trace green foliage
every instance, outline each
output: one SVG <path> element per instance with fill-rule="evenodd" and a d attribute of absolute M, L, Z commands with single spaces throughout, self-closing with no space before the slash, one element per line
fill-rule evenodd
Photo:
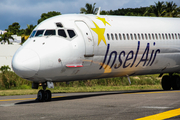
<path fill-rule="evenodd" d="M 20 31 L 20 27 L 19 23 L 15 22 L 11 25 L 9 25 L 8 29 L 5 30 L 13 34 L 17 34 L 17 36 Z"/>
<path fill-rule="evenodd" d="M 115 78 L 98 79 L 79 81 L 75 81 L 69 82 L 69 84 L 64 83 L 66 82 L 55 83 L 55 86 L 66 87 L 85 87 L 102 86 L 128 86 L 130 85 L 128 80 L 127 77 L 117 77 Z M 144 75 L 140 76 L 132 76 L 130 77 L 131 81 L 131 85 L 160 85 L 160 84 L 161 79 L 158 78 L 158 75 Z"/>
<path fill-rule="evenodd" d="M 7 65 L 8 66 L 5 65 L 3 66 L 1 66 L 0 71 L 4 72 L 7 71 L 11 70 L 11 68 Z"/>
<path fill-rule="evenodd" d="M 3 66 L 0 68 L 2 72 L 1 74 L 0 72 L 0 89 L 10 89 L 17 88 L 21 88 L 22 85 L 31 86 L 31 82 L 21 78 L 14 73 L 15 72 L 10 71 L 10 70 L 9 66 Z"/>
<path fill-rule="evenodd" d="M 41 17 L 38 21 L 38 24 L 45 20 L 49 18 L 57 15 L 61 15 L 61 13 L 59 13 L 61 12 L 51 11 L 47 13 L 42 13 Z"/>
<path fill-rule="evenodd" d="M 173 3 L 173 1 L 171 2 L 166 2 L 166 8 L 165 12 L 166 10 L 165 14 L 166 12 L 165 16 L 173 17 L 177 17 L 178 15 L 179 13 L 180 15 L 180 7 L 178 8 L 176 3 Z"/>
<path fill-rule="evenodd" d="M 14 39 L 11 35 L 13 34 L 9 32 L 7 32 L 5 33 L 2 35 L 1 34 L 0 41 L 1 43 L 3 40 L 4 44 L 5 44 L 7 41 L 9 45 L 10 43 L 9 39 L 15 40 Z"/>
<path fill-rule="evenodd" d="M 155 5 L 152 5 L 148 7 L 132 8 L 128 8 L 124 9 L 124 8 L 116 10 L 104 11 L 106 10 L 101 11 L 101 15 L 115 15 L 132 16 L 146 16 L 163 17 L 178 17 L 179 14 L 180 16 L 180 7 L 176 6 L 178 5 L 172 1 L 173 2 L 162 2 L 158 1 L 160 2 L 155 3 Z"/>
<path fill-rule="evenodd" d="M 142 7 L 140 8 L 128 8 L 124 9 L 124 8 L 112 11 L 113 10 L 107 11 L 103 11 L 103 14 L 107 13 L 105 14 L 109 15 L 117 15 L 132 16 L 141 16 L 145 13 L 143 12 L 148 8 L 146 7 Z"/>
<path fill-rule="evenodd" d="M 180 13 L 179 9 L 175 3 L 172 2 L 174 1 L 170 2 L 166 2 L 166 3 L 162 1 L 161 3 L 159 0 L 157 4 L 155 1 L 155 5 L 151 5 L 151 6 L 147 8 L 144 14 L 144 16 L 149 16 L 164 17 L 177 17 Z"/>
<path fill-rule="evenodd" d="M 30 35 L 33 30 L 36 26 L 34 26 L 31 24 L 32 25 L 27 25 L 27 28 L 25 30 L 25 35 Z"/>
<path fill-rule="evenodd" d="M 85 8 L 81 8 L 80 11 L 80 13 L 90 14 L 94 14 L 97 13 L 98 9 L 99 8 L 95 8 L 96 3 L 92 4 L 94 5 L 87 3 L 86 2 Z"/>
<path fill-rule="evenodd" d="M 130 77 L 131 81 L 132 84 L 130 85 L 128 81 L 127 77 L 118 77 L 114 78 L 98 79 L 79 81 L 73 81 L 68 83 L 70 84 L 66 84 L 66 82 L 60 82 L 54 83 L 55 87 L 61 88 L 61 87 L 65 88 L 72 87 L 77 87 L 75 88 L 82 87 L 92 87 L 92 88 L 96 86 L 130 86 L 147 85 L 160 85 L 160 81 L 161 81 L 158 77 L 158 75 L 143 75 L 141 76 L 132 76 Z M 0 89 L 31 89 L 31 82 L 21 78 L 14 73 L 15 72 L 9 71 L 5 71 L 4 73 L 0 73 Z"/>
<path fill-rule="evenodd" d="M 25 29 L 20 29 L 20 27 L 19 23 L 16 22 L 11 25 L 9 25 L 8 29 L 5 30 L 9 32 L 8 33 L 12 34 L 10 35 L 15 35 L 15 34 L 19 36 L 20 36 L 24 34 L 25 35 L 30 35 L 32 31 L 36 26 L 34 26 L 31 24 L 32 25 L 27 25 L 27 28 Z"/>

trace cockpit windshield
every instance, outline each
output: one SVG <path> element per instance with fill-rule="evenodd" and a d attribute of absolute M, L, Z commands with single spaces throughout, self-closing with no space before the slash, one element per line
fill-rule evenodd
<path fill-rule="evenodd" d="M 39 37 L 43 35 L 44 31 L 45 30 L 38 30 L 36 33 L 35 37 L 38 37 L 39 35 Z"/>
<path fill-rule="evenodd" d="M 65 29 L 59 29 L 58 31 L 58 35 L 66 38 L 67 36 L 64 30 Z"/>
<path fill-rule="evenodd" d="M 45 30 L 46 29 L 39 30 L 35 30 L 31 33 L 30 38 L 35 37 L 50 36 L 58 36 L 63 37 L 69 39 L 73 39 L 76 35 L 75 31 L 71 29 L 66 29 L 60 28 L 62 29 L 56 29 L 58 30 L 52 29 L 51 29 L 47 30 L 49 29 Z"/>
<path fill-rule="evenodd" d="M 36 32 L 36 30 L 32 32 L 30 36 L 30 39 L 32 36 L 33 38 Z"/>
<path fill-rule="evenodd" d="M 46 30 L 45 34 L 43 35 L 45 36 L 52 35 L 56 35 L 56 31 L 54 30 Z"/>

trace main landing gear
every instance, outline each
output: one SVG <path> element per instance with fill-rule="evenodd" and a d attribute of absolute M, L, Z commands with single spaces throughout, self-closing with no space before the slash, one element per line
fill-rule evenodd
<path fill-rule="evenodd" d="M 170 74 L 168 75 L 166 75 L 162 77 L 161 85 L 162 85 L 163 90 L 171 90 L 171 88 L 174 90 L 180 90 L 180 77 L 178 75 L 174 75 Z"/>
<path fill-rule="evenodd" d="M 51 101 L 51 99 L 52 95 L 50 90 L 46 90 L 47 86 L 48 83 L 48 88 L 54 88 L 54 86 L 52 82 L 44 82 L 46 83 L 42 83 L 42 86 L 43 90 L 39 90 L 37 94 L 37 99 L 36 100 L 40 102 Z M 33 89 L 38 89 L 39 83 L 33 83 L 32 86 Z"/>

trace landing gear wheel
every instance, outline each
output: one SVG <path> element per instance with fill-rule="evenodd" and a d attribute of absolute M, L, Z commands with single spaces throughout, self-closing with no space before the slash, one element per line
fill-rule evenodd
<path fill-rule="evenodd" d="M 39 90 L 37 96 L 37 100 L 41 102 L 44 101 L 44 96 L 45 98 L 44 91 L 43 90 Z"/>
<path fill-rule="evenodd" d="M 180 90 L 180 77 L 178 75 L 174 75 L 173 77 L 172 75 L 172 83 L 171 83 L 173 90 Z"/>
<path fill-rule="evenodd" d="M 51 97 L 52 95 L 50 90 L 46 90 L 44 93 L 45 95 L 44 100 L 47 101 L 51 101 Z"/>
<path fill-rule="evenodd" d="M 171 89 L 171 85 L 170 76 L 166 75 L 164 76 L 163 77 L 161 83 L 163 90 L 170 90 Z"/>

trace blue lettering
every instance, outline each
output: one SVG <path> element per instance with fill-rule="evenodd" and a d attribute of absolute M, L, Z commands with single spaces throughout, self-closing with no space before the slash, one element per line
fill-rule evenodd
<path fill-rule="evenodd" d="M 149 49 L 149 43 L 147 43 L 147 46 L 139 62 L 135 67 L 136 67 L 142 62 L 144 62 L 143 66 L 145 66 L 146 63 L 148 59 Z M 146 56 L 144 60 L 144 58 L 145 54 Z"/>
<path fill-rule="evenodd" d="M 133 59 L 134 53 L 133 51 L 131 51 L 127 55 L 123 66 L 123 68 L 127 68 L 131 63 L 128 64 L 127 66 L 126 63 L 129 60 Z M 130 55 L 131 55 L 131 56 Z M 129 56 L 130 56 L 130 57 Z"/>
<path fill-rule="evenodd" d="M 102 68 L 105 62 L 109 51 L 110 45 L 109 43 L 107 46 L 107 48 L 106 53 L 102 64 L 101 65 L 99 69 L 103 69 Z"/>
<path fill-rule="evenodd" d="M 125 51 L 122 51 L 119 55 L 119 62 L 120 62 L 118 66 L 118 68 L 115 64 L 114 68 L 117 69 L 120 67 L 121 67 L 122 63 L 121 57 L 122 53 L 125 58 Z"/>
<path fill-rule="evenodd" d="M 131 66 L 130 66 L 131 68 L 134 64 L 137 58 L 137 57 L 139 50 L 140 45 L 140 41 L 138 41 L 138 44 L 135 56 L 134 60 Z"/>
<path fill-rule="evenodd" d="M 145 66 L 148 66 L 153 56 L 154 50 L 152 50 L 150 58 L 148 64 Z"/>
<path fill-rule="evenodd" d="M 101 65 L 99 69 L 102 69 L 103 66 L 106 65 L 104 69 L 106 69 L 109 65 L 111 62 L 111 58 L 113 59 L 112 63 L 110 67 L 111 69 L 114 65 L 114 69 L 117 69 L 121 67 L 122 66 L 123 68 L 132 67 L 133 67 L 136 62 L 138 54 L 139 54 L 140 45 L 140 41 L 138 41 L 137 48 L 136 52 L 132 51 L 132 50 L 127 53 L 127 56 L 125 52 L 126 51 L 121 51 L 118 58 L 119 62 L 119 65 L 115 64 L 116 60 L 118 54 L 117 51 L 113 51 L 109 54 L 109 58 L 108 55 L 110 47 L 110 44 L 107 45 L 107 47 L 103 62 L 103 63 L 99 64 Z M 143 66 L 151 66 L 154 62 L 156 58 L 158 53 L 160 53 L 160 49 L 154 50 L 152 50 L 151 54 L 149 59 L 148 59 L 150 48 L 150 43 L 147 43 L 147 45 L 142 55 L 140 60 L 136 66 L 134 67 L 138 67 L 141 62 L 143 62 Z M 124 64 L 122 58 L 122 57 L 126 57 L 125 58 Z M 132 60 L 133 58 L 133 62 L 132 63 L 128 62 L 128 61 Z M 156 43 L 154 41 L 153 45 L 155 46 Z M 108 62 L 107 60 L 107 56 L 108 58 Z M 106 60 L 107 62 L 107 64 L 105 64 L 106 62 Z"/>
<path fill-rule="evenodd" d="M 110 54 L 108 62 L 105 68 L 108 66 L 111 60 L 112 55 L 115 54 L 113 62 L 110 68 L 112 68 L 112 67 L 114 64 L 116 60 L 117 54 L 117 52 L 116 51 L 112 51 L 114 52 L 110 52 L 112 53 Z"/>
<path fill-rule="evenodd" d="M 151 66 L 154 62 L 156 58 L 157 53 L 160 53 L 160 49 L 156 50 L 154 57 L 150 65 Z"/>

